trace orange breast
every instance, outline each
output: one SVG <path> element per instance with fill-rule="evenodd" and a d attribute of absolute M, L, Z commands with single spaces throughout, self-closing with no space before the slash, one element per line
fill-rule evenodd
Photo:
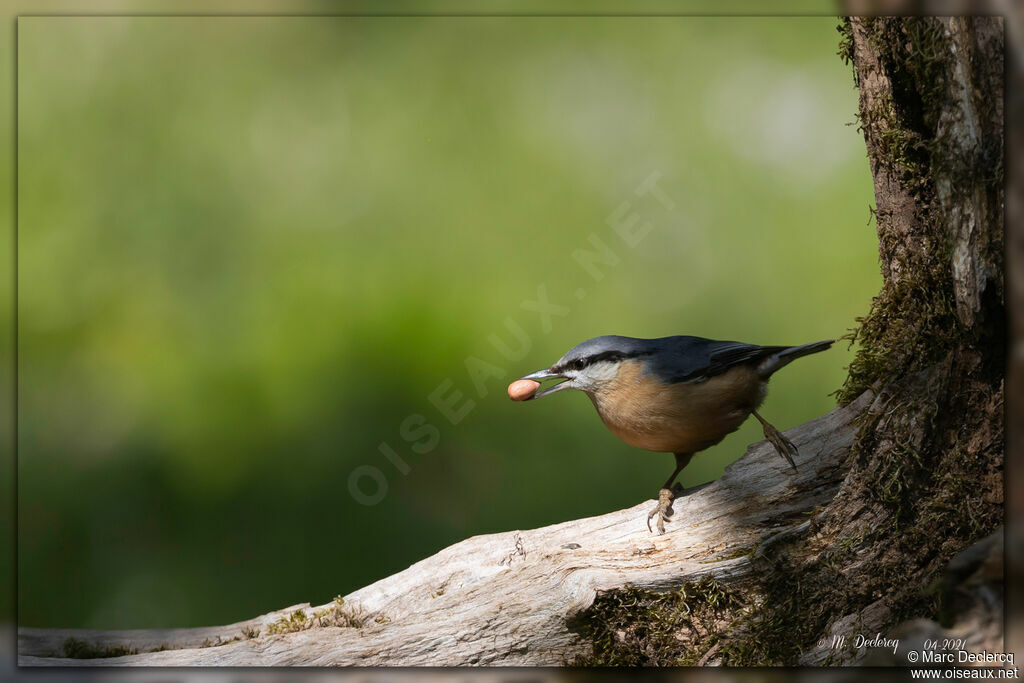
<path fill-rule="evenodd" d="M 615 435 L 631 446 L 658 452 L 694 453 L 712 446 L 737 429 L 764 399 L 767 386 L 752 368 L 737 366 L 722 374 L 702 382 L 666 384 L 653 375 L 643 373 L 641 361 L 624 361 L 615 379 L 590 396 L 602 420 Z"/>

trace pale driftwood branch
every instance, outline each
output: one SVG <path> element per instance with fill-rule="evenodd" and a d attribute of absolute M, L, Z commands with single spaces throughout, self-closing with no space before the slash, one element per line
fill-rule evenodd
<path fill-rule="evenodd" d="M 855 432 L 854 418 L 871 403 L 870 392 L 853 403 L 787 432 L 800 451 L 795 474 L 765 441 L 755 444 L 717 480 L 677 500 L 668 533 L 658 536 L 647 531 L 646 518 L 652 500 L 606 515 L 535 529 L 473 537 L 345 597 L 346 608 L 358 609 L 366 619 L 363 627 L 321 627 L 278 635 L 267 635 L 267 626 L 302 605 L 223 627 L 137 631 L 19 629 L 19 664 L 28 665 L 258 666 L 263 665 L 557 665 L 588 651 L 589 644 L 567 626 L 567 619 L 590 606 L 598 593 L 628 585 L 661 591 L 708 576 L 741 589 L 753 571 L 749 555 L 774 540 L 806 529 L 807 512 L 832 500 L 844 476 L 844 467 Z M 122 646 L 140 651 L 135 655 L 82 660 L 61 657 L 66 639 L 75 638 L 99 649 Z M 261 629 L 258 637 L 246 638 L 244 629 Z"/>

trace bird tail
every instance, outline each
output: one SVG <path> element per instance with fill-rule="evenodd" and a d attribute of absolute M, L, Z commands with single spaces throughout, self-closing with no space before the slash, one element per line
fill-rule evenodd
<path fill-rule="evenodd" d="M 774 373 L 794 360 L 800 357 L 823 351 L 831 347 L 835 340 L 826 340 L 799 346 L 785 348 L 764 359 L 758 366 L 758 371 L 762 376 L 767 377 Z"/>

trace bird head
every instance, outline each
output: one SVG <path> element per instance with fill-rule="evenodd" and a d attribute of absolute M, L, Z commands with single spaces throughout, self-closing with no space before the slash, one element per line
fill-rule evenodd
<path fill-rule="evenodd" d="M 644 344 L 647 340 L 611 335 L 607 335 L 588 340 L 574 347 L 548 368 L 534 372 L 521 378 L 541 382 L 548 380 L 562 380 L 557 383 L 534 394 L 533 398 L 538 398 L 567 389 L 580 390 L 591 394 L 598 393 L 605 385 L 616 377 L 623 361 L 650 354 L 651 350 Z"/>

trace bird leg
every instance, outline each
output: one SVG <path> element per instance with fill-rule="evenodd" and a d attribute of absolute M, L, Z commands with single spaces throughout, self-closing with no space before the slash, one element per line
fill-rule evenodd
<path fill-rule="evenodd" d="M 676 467 L 659 492 L 658 503 L 654 509 L 648 514 L 647 525 L 651 532 L 651 519 L 657 516 L 658 520 L 656 524 L 659 534 L 663 534 L 665 530 L 665 523 L 672 516 L 672 503 L 675 497 L 673 490 L 673 484 L 679 473 L 690 461 L 692 454 L 682 453 L 675 453 Z"/>
<path fill-rule="evenodd" d="M 797 447 L 776 428 L 759 415 L 756 411 L 753 411 L 753 415 L 759 420 L 763 427 L 763 432 L 766 439 L 774 446 L 776 450 L 789 464 L 794 471 L 798 471 L 793 459 L 798 453 Z"/>

